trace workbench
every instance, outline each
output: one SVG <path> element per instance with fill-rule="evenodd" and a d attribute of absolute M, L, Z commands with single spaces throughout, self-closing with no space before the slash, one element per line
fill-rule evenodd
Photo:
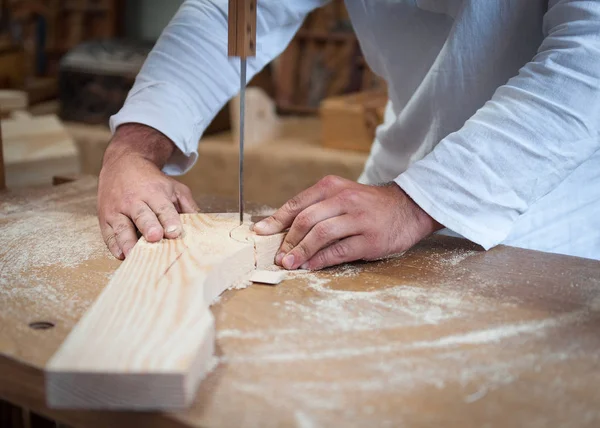
<path fill-rule="evenodd" d="M 201 385 L 192 408 L 175 414 L 71 411 L 52 411 L 45 406 L 43 367 L 106 284 L 120 262 L 110 257 L 99 234 L 95 213 L 97 181 L 85 179 L 53 188 L 0 193 L 0 398 L 75 427 L 352 426 L 535 427 L 558 426 L 600 426 L 600 262 L 501 246 L 486 252 L 466 240 L 435 235 L 401 256 L 376 262 L 347 265 L 317 273 L 296 272 L 277 287 L 257 286 L 226 292 L 212 308 L 217 321 L 218 365 Z M 234 211 L 236 206 L 213 198 L 197 198 L 204 211 Z"/>

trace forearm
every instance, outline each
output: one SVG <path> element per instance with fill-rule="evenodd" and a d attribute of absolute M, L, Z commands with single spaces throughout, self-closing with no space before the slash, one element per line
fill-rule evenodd
<path fill-rule="evenodd" d="M 103 162 L 103 167 L 126 155 L 136 155 L 150 161 L 162 169 L 175 150 L 175 146 L 171 140 L 162 133 L 151 127 L 142 124 L 132 123 L 128 123 L 118 127 L 104 155 Z"/>

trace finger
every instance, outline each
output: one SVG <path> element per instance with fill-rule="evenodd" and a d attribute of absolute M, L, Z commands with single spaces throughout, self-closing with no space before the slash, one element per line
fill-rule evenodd
<path fill-rule="evenodd" d="M 139 202 L 132 211 L 131 217 L 137 227 L 144 237 L 149 242 L 157 242 L 163 238 L 163 229 L 155 213 L 145 202 Z"/>
<path fill-rule="evenodd" d="M 164 230 L 164 236 L 171 239 L 177 238 L 181 235 L 182 227 L 179 215 L 173 202 L 161 195 L 162 196 L 156 196 L 146 201 L 148 205 L 156 215 Z"/>
<path fill-rule="evenodd" d="M 348 214 L 327 219 L 317 224 L 312 229 L 301 242 L 292 249 L 282 260 L 282 266 L 288 270 L 296 269 L 311 259 L 316 253 L 332 244 L 332 243 L 354 235 L 358 234 L 360 225 L 356 224 Z"/>
<path fill-rule="evenodd" d="M 176 188 L 176 195 L 179 205 L 181 213 L 195 213 L 199 212 L 199 208 L 196 203 L 189 188 L 187 186 L 181 185 Z"/>
<path fill-rule="evenodd" d="M 315 204 L 309 207 L 299 214 L 294 220 L 290 229 L 287 234 L 275 259 L 276 263 L 280 264 L 284 256 L 301 242 L 317 224 L 333 217 L 339 216 L 346 213 L 344 205 L 338 199 L 334 197 Z"/>
<path fill-rule="evenodd" d="M 122 260 L 124 257 L 123 253 L 119 247 L 116 240 L 116 236 L 113 230 L 109 225 L 104 222 L 100 222 L 102 223 L 101 228 L 101 233 L 106 244 L 109 250 L 114 257 L 118 259 Z"/>
<path fill-rule="evenodd" d="M 112 229 L 118 246 L 126 259 L 129 253 L 136 243 L 137 239 L 134 226 L 130 219 L 126 215 L 119 214 L 114 221 L 109 222 L 109 225 Z"/>
<path fill-rule="evenodd" d="M 369 245 L 367 239 L 362 235 L 355 235 L 334 243 L 318 252 L 307 262 L 301 265 L 301 269 L 318 270 L 328 267 L 361 259 L 363 254 L 367 251 Z"/>
<path fill-rule="evenodd" d="M 291 226 L 292 223 L 298 214 L 308 207 L 329 197 L 338 192 L 342 186 L 347 186 L 351 181 L 334 176 L 327 176 L 311 187 L 305 190 L 287 202 L 271 216 L 255 224 L 253 230 L 260 235 L 268 235 L 281 232 Z"/>

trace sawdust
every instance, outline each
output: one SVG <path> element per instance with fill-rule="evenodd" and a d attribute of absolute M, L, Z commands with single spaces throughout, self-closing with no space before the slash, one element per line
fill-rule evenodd
<path fill-rule="evenodd" d="M 477 254 L 479 251 L 467 250 L 455 250 L 450 252 L 446 255 L 438 258 L 438 263 L 448 266 L 456 266 L 471 256 Z"/>
<path fill-rule="evenodd" d="M 217 332 L 219 346 L 225 350 L 222 362 L 239 373 L 262 371 L 271 374 L 259 379 L 239 377 L 234 384 L 235 391 L 274 406 L 287 409 L 297 426 L 325 426 L 342 421 L 348 426 L 366 426 L 375 421 L 381 425 L 386 411 L 395 416 L 393 426 L 398 426 L 399 409 L 382 409 L 370 398 L 385 395 L 398 404 L 404 397 L 412 399 L 422 391 L 453 391 L 463 403 L 472 404 L 519 380 L 525 374 L 547 370 L 552 373 L 563 363 L 591 357 L 581 346 L 564 347 L 547 339 L 562 329 L 582 323 L 600 309 L 600 297 L 590 300 L 588 307 L 564 313 L 545 313 L 522 315 L 520 306 L 512 300 L 501 301 L 446 284 L 412 284 L 400 281 L 394 286 L 381 287 L 375 280 L 365 281 L 361 287 L 348 280 L 369 269 L 369 265 L 344 265 L 332 270 L 317 273 L 305 271 L 290 272 L 287 278 L 302 281 L 305 291 L 300 298 L 292 296 L 277 303 L 268 327 L 251 331 L 223 328 Z M 431 262 L 455 267 L 477 252 L 459 251 Z M 560 393 L 541 388 L 536 392 L 557 399 L 565 399 Z M 290 380 L 283 388 L 274 372 Z M 348 406 L 348 397 L 352 397 L 362 406 Z M 301 375 L 309 362 L 312 374 Z M 278 290 L 285 295 L 285 281 Z M 231 345 L 237 352 L 226 352 Z M 592 415 L 600 418 L 600 410 Z M 297 376 L 287 375 L 299 371 Z"/>
<path fill-rule="evenodd" d="M 264 217 L 272 215 L 276 210 L 276 209 L 272 207 L 267 205 L 263 205 L 263 206 L 255 208 L 250 210 L 249 213 L 251 216 L 255 216 Z"/>
<path fill-rule="evenodd" d="M 90 299 L 68 292 L 68 282 L 72 280 L 73 269 L 91 259 L 105 257 L 108 253 L 100 235 L 97 217 L 93 215 L 77 215 L 60 211 L 47 211 L 42 213 L 34 211 L 23 211 L 12 215 L 11 221 L 0 226 L 0 251 L 2 255 L 0 262 L 0 307 L 18 309 L 8 302 L 15 300 L 28 304 L 28 311 L 33 317 L 50 303 L 55 307 L 60 306 L 65 314 L 82 313 L 91 303 Z M 110 273 L 78 272 L 78 280 L 85 281 L 86 276 L 100 275 L 108 281 Z M 5 212 L 2 217 L 6 219 L 10 214 Z"/>
<path fill-rule="evenodd" d="M 89 258 L 102 255 L 105 249 L 99 230 L 97 216 L 80 216 L 62 212 L 47 212 L 42 215 L 36 217 L 34 221 L 26 216 L 21 219 L 1 228 L 0 237 L 0 248 L 7 250 L 2 261 L 3 268 L 10 268 L 12 272 L 23 271 L 32 268 L 54 265 L 59 265 L 63 267 L 75 267 Z M 10 251 L 17 248 L 22 249 L 27 247 L 27 251 Z"/>

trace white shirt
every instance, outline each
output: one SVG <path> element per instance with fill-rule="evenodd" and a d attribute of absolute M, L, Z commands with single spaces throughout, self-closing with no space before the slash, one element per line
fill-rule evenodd
<path fill-rule="evenodd" d="M 418 205 L 449 229 L 487 248 L 501 244 L 600 259 L 600 0 L 349 0 L 345 1 L 366 59 L 373 70 L 388 81 L 389 99 L 384 124 L 379 127 L 369 160 L 359 181 L 372 184 L 395 180 Z M 164 170 L 169 174 L 182 174 L 196 162 L 198 139 L 219 109 L 238 91 L 239 61 L 227 58 L 227 0 L 187 0 L 164 31 L 137 78 L 122 110 L 111 118 L 111 129 L 129 121 L 150 125 L 168 136 L 179 149 Z M 249 78 L 286 48 L 306 14 L 326 0 L 259 0 L 257 30 L 257 58 L 249 60 Z"/>

